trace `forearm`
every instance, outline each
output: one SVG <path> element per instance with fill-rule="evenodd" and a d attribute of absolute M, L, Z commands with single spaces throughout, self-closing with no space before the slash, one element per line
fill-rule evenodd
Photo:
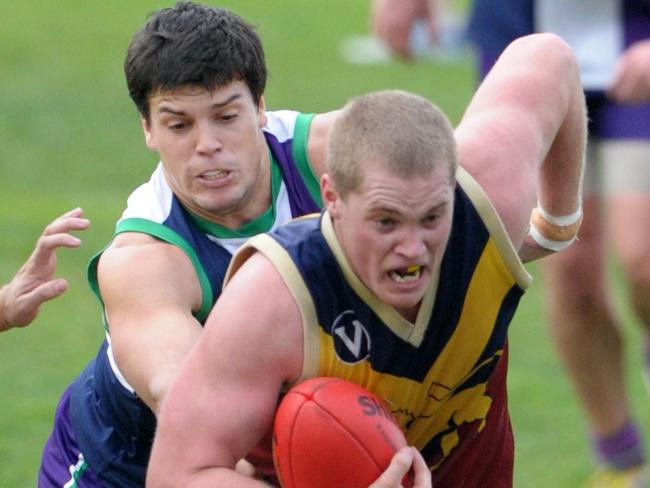
<path fill-rule="evenodd" d="M 263 436 L 258 433 L 269 429 L 268 415 L 260 415 L 252 402 L 236 393 L 237 387 L 214 391 L 202 381 L 201 394 L 193 394 L 194 388 L 192 383 L 199 377 L 206 361 L 194 361 L 190 358 L 172 384 L 161 410 L 147 472 L 147 487 L 159 488 L 184 486 L 201 488 L 217 486 L 261 488 L 268 485 L 237 469 L 237 460 L 242 458 Z"/>
<path fill-rule="evenodd" d="M 234 488 L 269 488 L 269 485 L 257 479 L 240 474 L 232 469 L 222 468 L 207 468 L 193 475 L 190 479 L 180 480 L 176 480 L 169 477 L 161 470 L 154 466 L 154 469 L 149 469 L 147 476 L 146 488 L 176 488 L 179 486 L 190 488 L 211 488 L 219 486 Z M 171 462 L 169 467 L 173 469 L 174 462 Z"/>
<path fill-rule="evenodd" d="M 145 403 L 157 416 L 173 380 L 197 339 L 201 331 L 200 325 L 192 318 L 168 309 L 161 309 L 166 313 L 161 318 L 151 313 L 151 321 L 135 316 L 135 320 L 111 321 L 111 333 L 113 353 L 118 366 L 129 383 Z"/>
<path fill-rule="evenodd" d="M 537 208 L 532 210 L 529 232 L 520 251 L 520 257 L 526 262 L 564 249 L 574 242 L 582 221 L 582 187 L 587 141 L 587 123 L 585 99 L 579 77 L 577 63 L 572 62 L 557 72 L 558 84 L 563 88 L 556 99 L 558 106 L 553 109 L 559 115 L 557 131 L 538 171 Z"/>
<path fill-rule="evenodd" d="M 517 39 L 510 44 L 487 77 L 481 88 L 487 88 L 487 93 L 473 109 L 480 112 L 486 107 L 509 106 L 512 114 L 503 114 L 507 109 L 496 112 L 518 121 L 518 126 L 510 126 L 512 141 L 506 141 L 513 155 L 518 155 L 531 164 L 525 171 L 526 177 L 521 183 L 531 185 L 531 196 L 536 197 L 538 203 L 549 215 L 562 216 L 573 214 L 579 209 L 581 202 L 581 188 L 587 138 L 587 124 L 585 100 L 576 59 L 567 43 L 554 34 L 535 34 Z"/>
<path fill-rule="evenodd" d="M 531 210 L 538 203 L 549 214 L 561 216 L 573 214 L 580 205 L 580 196 L 586 138 L 586 121 L 584 101 L 576 60 L 568 45 L 557 36 L 550 34 L 537 34 L 520 38 L 509 45 L 478 89 L 455 132 L 458 143 L 460 163 L 475 176 L 490 198 L 515 246 L 526 246 Z M 524 258 L 532 259 L 544 253 L 542 249 L 533 248 Z"/>
<path fill-rule="evenodd" d="M 587 134 L 587 122 L 584 96 L 578 81 L 573 84 L 565 117 L 540 168 L 538 191 L 538 204 L 549 214 L 556 216 L 563 216 L 575 213 L 581 206 L 582 182 L 586 152 Z"/>

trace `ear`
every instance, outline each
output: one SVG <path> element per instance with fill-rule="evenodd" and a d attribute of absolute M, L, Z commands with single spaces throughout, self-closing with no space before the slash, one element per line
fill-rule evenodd
<path fill-rule="evenodd" d="M 340 214 L 341 199 L 336 190 L 333 179 L 331 177 L 328 173 L 324 173 L 321 177 L 320 181 L 321 193 L 324 207 L 333 218 L 338 218 Z"/>
<path fill-rule="evenodd" d="M 258 126 L 260 129 L 266 125 L 267 124 L 267 120 L 265 104 L 265 100 L 264 96 L 261 96 L 258 103 L 258 111 L 257 115 L 258 119 Z"/>
<path fill-rule="evenodd" d="M 150 123 L 143 117 L 141 115 L 140 119 L 144 134 L 145 143 L 148 148 L 153 151 L 157 151 L 158 147 L 153 134 Z"/>

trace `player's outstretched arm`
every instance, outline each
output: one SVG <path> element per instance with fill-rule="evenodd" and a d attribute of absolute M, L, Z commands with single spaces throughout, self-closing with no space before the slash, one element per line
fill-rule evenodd
<path fill-rule="evenodd" d="M 118 368 L 128 383 L 153 412 L 157 414 L 170 382 L 199 336 L 202 328 L 191 312 L 200 308 L 202 295 L 196 272 L 184 251 L 173 245 L 140 233 L 122 233 L 117 236 L 101 256 L 97 269 L 98 283 L 110 332 L 112 352 Z"/>
<path fill-rule="evenodd" d="M 406 447 L 399 450 L 393 457 L 390 464 L 386 470 L 369 488 L 402 488 L 401 481 L 408 472 L 413 468 L 413 483 L 412 488 L 432 488 L 432 480 L 431 473 L 422 456 L 416 448 L 412 447 Z"/>
<path fill-rule="evenodd" d="M 302 321 L 299 310 L 288 288 L 271 263 L 257 252 L 238 270 L 217 301 L 195 346 L 172 383 L 161 410 L 147 474 L 147 488 L 225 486 L 237 488 L 266 486 L 259 481 L 235 472 L 235 464 L 251 450 L 272 426 L 282 383 L 295 381 L 299 377 L 302 365 Z"/>
<path fill-rule="evenodd" d="M 472 174 L 486 192 L 502 220 L 510 238 L 525 260 L 530 260 L 560 249 L 575 237 L 581 216 L 581 188 L 587 135 L 585 103 L 576 60 L 569 46 L 560 38 L 552 34 L 535 34 L 517 39 L 509 45 L 478 89 L 455 132 L 458 148 L 460 164 Z M 530 222 L 535 222 L 538 234 L 532 243 L 528 231 Z M 537 206 L 536 219 L 531 220 L 531 210 Z"/>
<path fill-rule="evenodd" d="M 69 232 L 86 229 L 90 224 L 90 220 L 83 218 L 83 210 L 78 207 L 58 217 L 46 227 L 37 241 L 34 251 L 9 283 L 0 289 L 0 332 L 15 327 L 23 327 L 31 323 L 36 317 L 42 304 L 64 293 L 68 288 L 68 282 L 63 278 L 53 278 L 56 267 L 56 252 L 59 247 L 75 248 L 81 244 L 81 240 Z"/>

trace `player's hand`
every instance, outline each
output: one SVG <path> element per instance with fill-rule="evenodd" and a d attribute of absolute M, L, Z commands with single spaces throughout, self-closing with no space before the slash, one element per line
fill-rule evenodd
<path fill-rule="evenodd" d="M 608 90 L 608 95 L 615 100 L 622 103 L 637 103 L 650 101 L 650 40 L 643 40 L 633 44 L 622 54 L 617 63 L 611 85 Z"/>
<path fill-rule="evenodd" d="M 256 471 L 254 466 L 249 462 L 245 459 L 241 458 L 236 464 L 235 467 L 235 471 L 245 476 L 252 478 L 256 478 Z"/>
<path fill-rule="evenodd" d="M 372 32 L 378 37 L 383 40 L 391 51 L 402 59 L 411 59 L 412 55 L 410 51 L 410 33 L 413 23 L 420 18 L 429 20 L 432 39 L 434 35 L 433 21 L 427 0 L 372 0 L 370 20 Z"/>
<path fill-rule="evenodd" d="M 393 457 L 390 464 L 386 470 L 369 488 L 402 488 L 401 482 L 406 474 L 412 469 L 413 471 L 413 483 L 412 488 L 432 488 L 432 482 L 431 473 L 419 451 L 413 447 L 406 447 L 399 450 Z"/>
<path fill-rule="evenodd" d="M 83 218 L 83 209 L 76 208 L 60 216 L 46 227 L 37 242 L 34 250 L 29 258 L 9 283 L 3 287 L 0 296 L 0 314 L 0 330 L 16 327 L 26 326 L 34 320 L 43 302 L 50 300 L 64 293 L 68 287 L 67 281 L 62 278 L 53 279 L 56 266 L 56 250 L 61 247 L 74 248 L 81 244 L 81 240 L 69 232 L 86 229 L 90 224 L 90 220 Z"/>

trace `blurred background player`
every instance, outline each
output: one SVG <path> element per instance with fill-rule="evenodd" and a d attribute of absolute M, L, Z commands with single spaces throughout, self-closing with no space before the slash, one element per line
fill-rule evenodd
<path fill-rule="evenodd" d="M 82 209 L 76 208 L 60 216 L 46 226 L 38 240 L 32 253 L 10 282 L 0 288 L 0 332 L 16 327 L 23 327 L 28 325 L 36 318 L 43 303 L 59 296 L 67 290 L 69 285 L 65 278 L 54 278 L 57 259 L 56 252 L 60 247 L 75 248 L 81 245 L 81 239 L 69 233 L 73 231 L 84 230 L 90 225 L 90 221 L 84 218 Z"/>
<path fill-rule="evenodd" d="M 597 0 L 587 3 L 576 0 L 473 0 L 467 34 L 477 52 L 481 77 L 485 76 L 502 51 L 512 39 L 534 32 L 553 32 L 563 37 L 576 52 L 588 106 L 590 133 L 584 191 L 584 218 L 578 241 L 571 249 L 543 262 L 541 266 L 545 283 L 546 309 L 553 339 L 587 416 L 595 460 L 599 466 L 592 480 L 594 486 L 639 486 L 648 475 L 641 469 L 646 462 L 640 430 L 632 418 L 627 398 L 620 317 L 607 281 L 607 253 L 609 243 L 614 247 L 626 279 L 633 308 L 643 327 L 645 368 L 650 364 L 650 346 L 647 338 L 650 328 L 650 227 L 650 103 L 650 2 L 642 0 Z M 373 30 L 400 56 L 407 59 L 412 55 L 410 41 L 414 23 L 426 19 L 433 43 L 436 36 L 437 18 L 444 7 L 439 0 L 374 0 L 372 7 Z"/>

